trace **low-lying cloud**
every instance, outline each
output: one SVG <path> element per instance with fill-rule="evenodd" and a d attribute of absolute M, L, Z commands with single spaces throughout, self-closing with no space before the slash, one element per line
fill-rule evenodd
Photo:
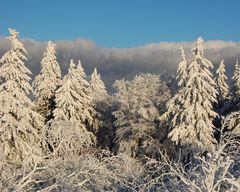
<path fill-rule="evenodd" d="M 80 59 L 87 75 L 90 75 L 95 66 L 101 74 L 102 78 L 109 89 L 111 89 L 111 85 L 115 80 L 123 78 L 131 78 L 136 74 L 141 72 L 160 73 L 166 72 L 175 73 L 178 63 L 181 59 L 179 49 L 182 46 L 185 50 L 187 56 L 191 58 L 191 50 L 195 42 L 164 42 L 147 44 L 143 46 L 132 48 L 106 48 L 98 46 L 92 41 L 84 39 L 78 39 L 71 41 L 63 40 L 54 42 L 57 44 L 57 58 L 62 70 L 62 75 L 66 74 L 70 59 L 74 59 L 76 62 Z M 205 56 L 211 60 L 215 66 L 219 64 L 221 59 L 224 59 L 227 67 L 227 73 L 231 76 L 236 59 L 240 57 L 240 42 L 229 42 L 217 40 L 215 41 L 208 41 L 204 44 L 206 48 L 205 52 Z M 47 44 L 47 42 L 41 42 L 30 39 L 21 39 L 29 53 L 28 56 L 28 66 L 32 71 L 34 76 L 40 72 L 40 63 Z M 0 37 L 0 57 L 10 48 L 10 44 L 4 37 Z"/>

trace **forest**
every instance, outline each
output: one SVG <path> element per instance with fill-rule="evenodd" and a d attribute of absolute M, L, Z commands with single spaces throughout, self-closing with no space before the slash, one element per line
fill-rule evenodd
<path fill-rule="evenodd" d="M 57 59 L 56 44 L 49 41 L 41 60 L 39 73 L 34 77 L 26 65 L 28 53 L 23 44 L 19 39 L 19 33 L 14 29 L 10 29 L 8 38 L 11 48 L 1 56 L 0 63 L 0 191 L 7 192 L 31 192 L 36 191 L 45 192 L 90 191 L 138 191 L 145 192 L 158 191 L 221 192 L 226 191 L 236 192 L 240 191 L 240 65 L 236 57 L 235 69 L 231 78 L 226 76 L 224 58 L 217 66 L 204 56 L 204 40 L 200 36 L 196 41 L 192 49 L 192 56 L 187 59 L 182 46 L 179 52 L 179 64 L 175 75 L 140 73 L 130 80 L 116 80 L 113 85 L 114 93 L 108 92 L 96 67 L 89 77 L 85 72 L 81 61 L 70 60 L 67 74 L 63 76 Z"/>

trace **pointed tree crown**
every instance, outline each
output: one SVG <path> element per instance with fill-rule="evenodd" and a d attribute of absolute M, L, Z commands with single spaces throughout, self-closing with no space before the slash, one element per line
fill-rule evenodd
<path fill-rule="evenodd" d="M 56 109 L 53 111 L 55 120 L 61 120 L 68 121 L 66 120 L 75 121 L 80 120 L 80 115 L 79 111 L 81 106 L 80 103 L 80 99 L 81 99 L 77 92 L 78 81 L 77 80 L 74 76 L 74 70 L 76 70 L 76 66 L 73 62 L 73 60 L 70 61 L 70 66 L 68 70 L 68 74 L 64 76 L 62 83 L 62 85 L 56 92 L 56 100 L 55 98 L 56 105 Z"/>
<path fill-rule="evenodd" d="M 50 41 L 49 40 L 46 50 L 43 55 L 43 58 L 41 62 L 41 71 L 39 75 L 37 75 L 33 83 L 34 91 L 35 96 L 40 99 L 47 99 L 52 98 L 54 94 L 56 89 L 60 86 L 61 82 L 61 72 L 56 56 L 56 52 L 55 47 L 56 49 L 56 44 L 55 44 Z"/>
<path fill-rule="evenodd" d="M 63 80 L 62 85 L 56 92 L 56 98 L 55 100 L 56 104 L 56 108 L 54 111 L 54 119 L 49 130 L 50 145 L 54 146 L 58 143 L 62 142 L 62 146 L 58 154 L 64 157 L 66 154 L 71 155 L 71 154 L 78 155 L 82 150 L 95 145 L 95 137 L 92 133 L 87 130 L 85 122 L 91 120 L 91 110 L 89 106 L 90 99 L 87 94 L 86 89 L 87 81 L 84 80 L 85 74 L 80 62 L 79 61 L 78 67 L 71 59 L 68 74 L 64 76 Z"/>
<path fill-rule="evenodd" d="M 240 68 L 238 60 L 237 60 L 235 65 L 235 69 L 234 74 L 232 78 L 233 82 L 233 91 L 232 89 L 233 94 L 232 92 L 233 97 L 240 97 Z"/>
<path fill-rule="evenodd" d="M 56 104 L 56 108 L 54 111 L 54 119 L 57 120 L 68 120 L 79 121 L 80 124 L 84 124 L 86 120 L 90 122 L 92 121 L 91 113 L 93 110 L 91 106 L 92 99 L 89 92 L 88 87 L 89 86 L 88 82 L 84 79 L 86 76 L 84 70 L 81 65 L 80 61 L 77 66 L 75 64 L 72 59 L 70 62 L 70 66 L 68 72 L 68 73 L 63 79 L 62 85 L 56 92 L 56 98 L 55 100 Z"/>
<path fill-rule="evenodd" d="M 180 48 L 182 60 L 179 64 L 178 66 L 177 75 L 178 84 L 179 88 L 181 88 L 185 86 L 186 85 L 187 71 L 187 64 L 188 60 L 187 62 L 185 55 L 184 50 L 181 46 Z"/>
<path fill-rule="evenodd" d="M 213 120 L 217 115 L 213 110 L 212 103 L 216 102 L 216 96 L 217 92 L 215 88 L 215 83 L 212 77 L 213 77 L 209 69 L 213 67 L 212 63 L 204 57 L 203 39 L 199 37 L 196 42 L 196 46 L 192 49 L 193 55 L 193 60 L 189 63 L 187 68 L 188 74 L 186 82 L 186 87 L 180 90 L 174 97 L 173 102 L 168 103 L 168 109 L 172 112 L 173 116 L 171 119 L 171 126 L 172 130 L 169 134 L 170 139 L 177 144 L 185 145 L 189 145 L 196 146 L 202 148 L 211 148 L 215 142 L 213 135 L 213 129 L 215 128 L 213 124 Z M 175 109 L 175 112 L 172 110 Z"/>
<path fill-rule="evenodd" d="M 227 97 L 229 94 L 229 88 L 226 82 L 228 78 L 227 77 L 225 74 L 225 69 L 224 60 L 221 60 L 219 67 L 216 72 L 217 76 L 216 82 L 217 80 L 217 85 L 219 100 L 218 98 L 219 102 L 221 101 L 224 101 Z"/>
<path fill-rule="evenodd" d="M 0 149 L 4 154 L 8 158 L 11 160 L 20 161 L 28 154 L 32 147 L 32 146 L 36 146 L 39 139 L 39 132 L 43 125 L 42 118 L 39 114 L 32 110 L 34 107 L 34 105 L 27 95 L 32 91 L 31 85 L 29 84 L 31 72 L 25 65 L 26 57 L 27 52 L 22 43 L 18 39 L 19 35 L 20 34 L 13 29 L 9 29 L 10 36 L 6 38 L 11 41 L 12 46 L 10 50 L 4 54 L 0 61 L 1 64 L 0 69 L 0 78 L 2 81 L 0 85 L 0 105 L 1 109 L 0 116 Z"/>
<path fill-rule="evenodd" d="M 106 98 L 107 97 L 107 93 L 106 88 L 103 81 L 101 79 L 101 75 L 97 73 L 97 68 L 94 68 L 94 70 L 91 76 L 90 85 L 90 89 L 92 98 L 96 101 L 99 101 Z"/>

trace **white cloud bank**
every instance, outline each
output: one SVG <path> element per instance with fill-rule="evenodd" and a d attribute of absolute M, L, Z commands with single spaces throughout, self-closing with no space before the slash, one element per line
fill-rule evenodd
<path fill-rule="evenodd" d="M 81 59 L 83 65 L 88 75 L 92 72 L 94 67 L 97 67 L 109 89 L 114 80 L 123 78 L 130 78 L 137 73 L 141 72 L 160 73 L 167 71 L 174 73 L 180 59 L 179 47 L 181 46 L 185 48 L 186 56 L 191 57 L 191 49 L 195 42 L 167 42 L 153 43 L 134 48 L 106 48 L 97 46 L 94 42 L 84 39 L 77 39 L 72 41 L 60 40 L 62 41 L 54 41 L 57 45 L 57 53 L 58 61 L 61 66 L 63 76 L 66 72 L 71 58 L 75 60 Z M 231 77 L 236 58 L 240 58 L 240 42 L 230 42 L 217 40 L 215 41 L 207 41 L 205 44 L 205 56 L 211 60 L 216 65 L 218 65 L 221 59 L 224 59 L 227 67 L 228 73 Z M 28 66 L 32 71 L 34 75 L 40 72 L 40 62 L 47 43 L 48 42 L 41 42 L 30 39 L 21 39 L 29 53 L 28 58 Z M 10 45 L 8 41 L 4 37 L 0 37 L 0 57 L 9 49 Z"/>

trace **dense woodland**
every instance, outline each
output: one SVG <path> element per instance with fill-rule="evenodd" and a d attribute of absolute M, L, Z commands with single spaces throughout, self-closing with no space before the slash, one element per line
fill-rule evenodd
<path fill-rule="evenodd" d="M 68 73 L 63 77 L 57 59 L 56 46 L 53 42 L 49 41 L 41 61 L 41 71 L 32 79 L 32 74 L 25 64 L 27 60 L 27 51 L 19 40 L 19 33 L 13 29 L 9 29 L 10 34 L 7 38 L 11 44 L 11 48 L 0 58 L 0 191 L 6 192 L 15 191 L 21 192 L 34 191 L 48 192 L 67 191 L 189 191 L 193 192 L 240 191 L 240 69 L 240 65 L 236 60 L 234 75 L 228 79 L 225 74 L 224 59 L 215 69 L 211 62 L 204 55 L 204 41 L 200 36 L 192 49 L 192 58 L 186 58 L 183 48 L 180 48 L 179 61 L 176 78 L 170 75 L 138 74 L 131 80 L 117 80 L 113 85 L 115 92 L 109 95 L 96 68 L 88 79 L 80 61 L 69 61 Z"/>

